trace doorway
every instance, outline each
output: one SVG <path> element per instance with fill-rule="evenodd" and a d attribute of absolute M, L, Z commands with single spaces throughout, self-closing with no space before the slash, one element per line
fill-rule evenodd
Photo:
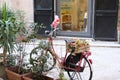
<path fill-rule="evenodd" d="M 119 0 L 95 0 L 95 16 L 94 23 L 95 21 L 94 32 L 94 38 L 97 40 L 117 40 L 117 24 L 118 10 L 118 6 Z"/>
<path fill-rule="evenodd" d="M 51 24 L 54 18 L 54 0 L 34 0 L 34 21 L 38 23 L 39 24 L 44 24 L 42 25 L 46 27 L 45 28 L 39 29 L 38 34 L 43 35 L 41 36 L 46 36 L 45 31 L 46 30 L 51 30 L 50 24 Z"/>

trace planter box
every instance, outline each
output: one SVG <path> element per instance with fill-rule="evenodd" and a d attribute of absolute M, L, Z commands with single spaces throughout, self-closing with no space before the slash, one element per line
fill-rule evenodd
<path fill-rule="evenodd" d="M 31 76 L 32 78 L 32 74 L 30 73 L 28 73 L 23 76 L 23 80 L 32 80 Z"/>
<path fill-rule="evenodd" d="M 7 74 L 8 80 L 22 80 L 22 75 L 16 73 L 8 69 L 5 69 L 5 70 Z"/>
<path fill-rule="evenodd" d="M 32 78 L 32 74 L 31 73 L 27 73 L 29 74 L 25 74 L 23 77 L 23 80 L 34 80 Z M 44 76 L 42 76 L 44 80 L 55 80 L 53 78 L 46 76 L 42 75 Z"/>
<path fill-rule="evenodd" d="M 9 67 L 11 68 L 6 68 L 5 70 L 7 74 L 8 80 L 23 80 L 23 75 L 26 75 L 24 74 L 19 74 L 15 72 L 17 68 L 15 67 Z M 27 73 L 26 72 L 26 74 L 27 74 Z"/>

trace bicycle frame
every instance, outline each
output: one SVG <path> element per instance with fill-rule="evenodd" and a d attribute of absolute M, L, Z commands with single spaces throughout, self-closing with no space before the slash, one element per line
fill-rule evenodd
<path fill-rule="evenodd" d="M 53 33 L 58 29 L 56 28 L 54 28 L 49 34 L 49 43 L 51 47 L 49 50 L 57 61 L 62 69 L 66 69 L 74 71 L 80 71 L 81 69 L 82 58 L 84 57 L 88 58 L 91 54 L 91 52 L 86 51 L 82 52 L 82 56 L 81 56 L 79 61 L 78 66 L 79 67 L 75 68 L 66 67 L 64 64 L 66 60 L 68 52 L 67 49 L 64 57 L 64 59 L 61 59 L 57 54 L 54 49 L 53 40 L 53 35 L 52 37 Z M 85 64 L 85 60 L 83 64 L 83 69 L 84 69 L 86 62 Z M 92 64 L 92 61 L 89 62 Z"/>

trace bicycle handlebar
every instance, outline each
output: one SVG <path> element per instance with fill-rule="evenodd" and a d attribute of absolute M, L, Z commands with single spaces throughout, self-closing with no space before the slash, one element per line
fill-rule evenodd
<path fill-rule="evenodd" d="M 58 28 L 54 28 L 53 30 L 49 31 L 50 30 L 45 30 L 45 34 L 49 34 L 47 35 L 52 36 L 55 31 L 60 29 Z"/>

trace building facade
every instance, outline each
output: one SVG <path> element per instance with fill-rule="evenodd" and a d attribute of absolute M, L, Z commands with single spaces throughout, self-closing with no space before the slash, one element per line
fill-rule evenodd
<path fill-rule="evenodd" d="M 14 9 L 24 10 L 26 14 L 25 13 L 26 20 L 28 23 L 31 22 L 38 22 L 39 24 L 43 23 L 46 27 L 45 29 L 41 29 L 38 33 L 41 35 L 45 35 L 44 32 L 47 28 L 49 30 L 51 29 L 50 25 L 54 19 L 54 15 L 56 15 L 57 14 L 60 18 L 60 24 L 58 27 L 61 29 L 56 32 L 57 37 L 58 36 L 67 36 L 82 37 L 93 38 L 97 40 L 117 40 L 117 26 L 118 8 L 119 0 L 0 0 L 0 5 L 5 1 L 7 2 L 8 6 Z"/>

